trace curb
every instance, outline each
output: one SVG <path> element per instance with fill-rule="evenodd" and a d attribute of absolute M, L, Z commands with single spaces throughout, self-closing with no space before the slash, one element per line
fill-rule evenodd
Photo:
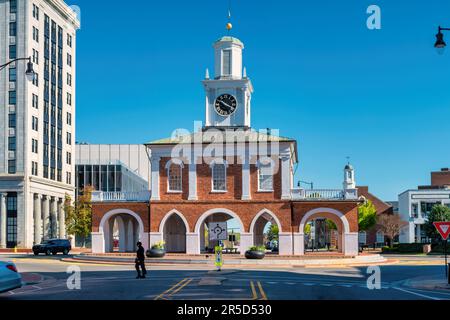
<path fill-rule="evenodd" d="M 381 256 L 375 256 L 370 259 L 356 259 L 358 258 L 348 259 L 306 260 L 260 260 L 257 262 L 253 260 L 239 259 L 235 259 L 223 262 L 225 267 L 288 267 L 292 268 L 297 267 L 326 267 L 361 266 L 393 264 L 397 263 L 397 261 L 390 261 Z M 134 258 L 124 258 L 85 256 L 75 256 L 72 258 L 64 258 L 60 261 L 71 263 L 74 263 L 126 265 L 134 264 Z M 146 264 L 151 265 L 195 265 L 214 266 L 214 259 L 158 259 L 146 259 Z"/>

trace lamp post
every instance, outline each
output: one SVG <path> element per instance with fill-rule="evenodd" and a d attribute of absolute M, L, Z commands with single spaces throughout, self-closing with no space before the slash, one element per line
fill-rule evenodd
<path fill-rule="evenodd" d="M 28 61 L 27 66 L 27 68 L 25 74 L 28 80 L 31 81 L 34 79 L 35 73 L 33 69 L 33 64 L 31 61 L 31 57 L 27 57 L 29 58 L 18 58 L 10 61 L 5 64 L 1 65 L 0 66 L 0 71 L 4 69 L 9 65 L 13 63 L 19 61 L 26 60 Z"/>
<path fill-rule="evenodd" d="M 301 183 L 310 185 L 311 190 L 315 189 L 312 187 L 314 186 L 313 182 L 299 181 L 298 183 L 298 187 L 301 187 Z"/>
<path fill-rule="evenodd" d="M 450 28 L 442 28 L 440 25 L 438 28 L 438 32 L 436 35 L 436 41 L 434 46 L 439 54 L 443 54 L 445 50 L 446 44 L 444 40 L 444 33 L 443 35 L 442 31 L 450 31 Z"/>

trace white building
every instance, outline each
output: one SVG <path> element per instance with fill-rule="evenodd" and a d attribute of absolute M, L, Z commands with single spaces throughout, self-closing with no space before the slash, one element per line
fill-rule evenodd
<path fill-rule="evenodd" d="M 426 220 L 434 205 L 439 204 L 445 205 L 450 207 L 450 188 L 448 189 L 425 189 L 407 190 L 399 195 L 399 212 L 403 220 L 408 222 L 408 225 L 401 230 L 399 241 L 402 243 L 417 243 L 426 242 L 427 238 L 422 227 Z"/>
<path fill-rule="evenodd" d="M 31 58 L 36 75 L 31 82 L 25 77 L 26 61 L 16 61 L 0 71 L 0 244 L 0 248 L 11 247 L 28 248 L 45 238 L 66 236 L 62 206 L 65 194 L 74 196 L 75 148 L 75 93 L 76 31 L 79 27 L 79 21 L 75 12 L 61 0 L 8 0 L 0 2 L 0 64 L 5 64 L 17 58 Z"/>
<path fill-rule="evenodd" d="M 114 192 L 122 192 L 139 193 L 144 190 L 147 194 L 150 187 L 149 183 L 150 179 L 150 161 L 146 149 L 144 145 L 128 144 L 76 144 L 76 182 L 77 192 L 80 193 L 85 186 L 90 186 L 94 189 L 93 197 L 97 195 L 97 191 L 103 192 L 105 196 Z"/>

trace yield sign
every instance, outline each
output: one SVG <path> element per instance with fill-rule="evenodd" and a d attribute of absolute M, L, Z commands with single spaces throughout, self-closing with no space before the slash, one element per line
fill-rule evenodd
<path fill-rule="evenodd" d="M 435 222 L 433 223 L 437 230 L 440 234 L 442 236 L 443 240 L 447 240 L 450 234 L 450 222 Z"/>

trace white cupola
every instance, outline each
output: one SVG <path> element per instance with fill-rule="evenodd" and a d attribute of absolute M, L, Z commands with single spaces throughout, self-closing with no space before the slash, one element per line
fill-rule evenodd
<path fill-rule="evenodd" d="M 344 190 L 350 189 L 354 189 L 356 188 L 356 184 L 355 179 L 354 170 L 353 166 L 349 163 L 345 166 L 344 171 L 344 179 L 343 186 Z"/>
<path fill-rule="evenodd" d="M 242 73 L 243 69 L 242 62 L 242 52 L 244 48 L 244 44 L 238 39 L 234 37 L 228 36 L 224 36 L 218 40 L 214 43 L 215 55 L 215 79 L 219 80 L 220 79 L 233 79 L 238 80 L 242 79 Z"/>

